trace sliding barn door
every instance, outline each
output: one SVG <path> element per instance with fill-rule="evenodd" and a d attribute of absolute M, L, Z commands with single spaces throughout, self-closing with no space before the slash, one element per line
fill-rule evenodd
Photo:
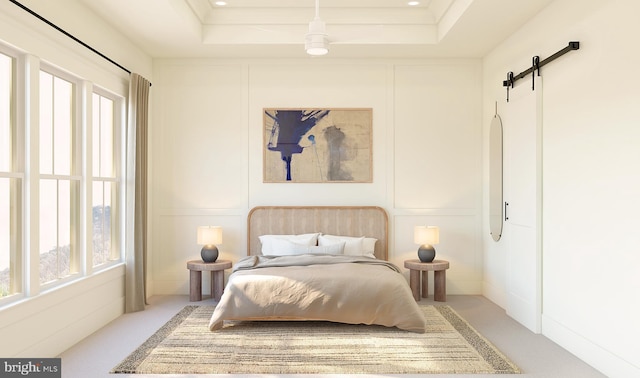
<path fill-rule="evenodd" d="M 536 77 L 536 87 L 534 92 L 528 79 L 522 79 L 509 93 L 509 100 L 504 107 L 502 117 L 505 136 L 504 150 L 505 168 L 505 226 L 504 235 L 508 246 L 506 257 L 506 313 L 535 333 L 539 333 L 541 326 L 541 233 L 541 171 L 542 81 L 540 77 Z"/>

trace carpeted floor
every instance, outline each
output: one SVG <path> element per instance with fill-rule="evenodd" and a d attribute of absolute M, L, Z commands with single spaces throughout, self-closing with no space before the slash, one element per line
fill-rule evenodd
<path fill-rule="evenodd" d="M 148 374 L 338 374 L 360 373 L 377 374 L 437 373 L 441 374 L 458 373 L 520 373 L 519 369 L 447 305 L 422 305 L 428 325 L 427 333 L 419 334 L 381 326 L 351 325 L 323 322 L 233 322 L 216 332 L 210 332 L 207 327 L 213 306 L 187 306 L 116 367 L 112 369 L 111 373 Z"/>

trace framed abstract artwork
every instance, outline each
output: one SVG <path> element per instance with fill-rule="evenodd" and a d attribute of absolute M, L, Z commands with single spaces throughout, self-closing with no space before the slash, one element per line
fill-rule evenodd
<path fill-rule="evenodd" d="M 368 108 L 308 108 L 287 109 L 267 108 L 263 110 L 263 153 L 263 182 L 269 183 L 372 183 L 372 109 Z"/>

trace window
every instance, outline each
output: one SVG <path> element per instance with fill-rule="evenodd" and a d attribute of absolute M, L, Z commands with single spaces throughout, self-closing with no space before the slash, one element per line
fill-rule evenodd
<path fill-rule="evenodd" d="M 22 186 L 23 176 L 20 165 L 21 160 L 17 146 L 19 138 L 15 128 L 14 109 L 14 95 L 15 58 L 0 52 L 0 299 L 22 292 L 22 278 L 21 269 L 22 253 L 21 242 Z"/>
<path fill-rule="evenodd" d="M 42 61 L 38 57 L 21 52 L 0 43 L 0 307 L 24 298 L 30 298 L 121 263 L 123 240 L 125 193 L 122 174 L 125 170 L 124 148 L 125 98 Z M 113 83 L 118 89 L 122 83 Z"/>
<path fill-rule="evenodd" d="M 116 245 L 118 228 L 117 223 L 118 214 L 115 210 L 118 202 L 118 186 L 116 148 L 117 144 L 116 113 L 115 100 L 104 95 L 94 92 L 92 96 L 92 176 L 92 246 L 93 266 L 96 267 L 120 258 Z"/>
<path fill-rule="evenodd" d="M 74 174 L 79 164 L 77 151 L 78 139 L 75 134 L 74 98 L 75 84 L 61 77 L 45 71 L 40 71 L 40 121 L 39 134 L 40 180 L 39 185 L 40 201 L 39 222 L 40 268 L 39 275 L 41 284 L 47 284 L 80 271 L 78 238 L 80 227 L 79 218 L 79 193 L 81 177 Z"/>

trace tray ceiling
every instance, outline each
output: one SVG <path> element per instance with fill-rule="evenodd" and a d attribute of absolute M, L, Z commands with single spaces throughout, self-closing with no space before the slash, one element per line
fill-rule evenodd
<path fill-rule="evenodd" d="M 482 57 L 553 0 L 421 0 L 419 5 L 409 6 L 407 0 L 320 0 L 319 16 L 325 22 L 330 46 L 329 54 L 321 58 L 394 57 L 408 58 L 421 57 Z M 250 57 L 255 58 L 306 57 L 304 50 L 304 37 L 315 14 L 315 0 L 226 0 L 227 4 L 219 7 L 214 0 L 80 0 L 95 13 L 126 35 L 137 45 L 153 57 Z"/>

